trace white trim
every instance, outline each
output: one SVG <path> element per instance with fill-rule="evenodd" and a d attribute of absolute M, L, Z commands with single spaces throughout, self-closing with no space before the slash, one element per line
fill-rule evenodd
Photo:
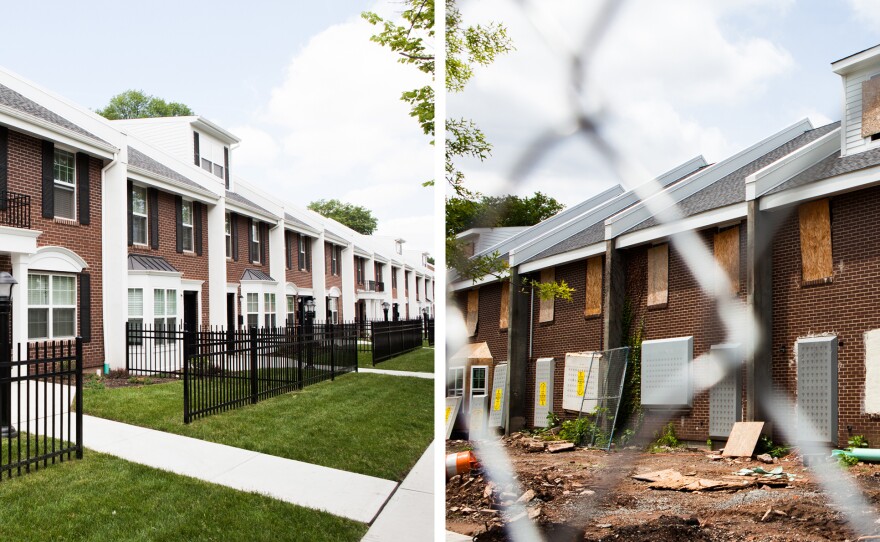
<path fill-rule="evenodd" d="M 298 290 L 295 284 L 291 282 L 287 282 L 285 285 L 285 295 L 292 295 L 297 296 L 298 294 Z"/>
<path fill-rule="evenodd" d="M 747 202 L 741 202 L 702 213 L 676 221 L 659 225 L 622 235 L 616 239 L 615 244 L 616 248 L 622 248 L 659 240 L 684 231 L 697 230 L 716 225 L 722 225 L 728 222 L 738 222 L 747 216 Z"/>
<path fill-rule="evenodd" d="M 176 272 L 153 270 L 128 270 L 128 275 L 143 276 L 170 277 L 175 277 L 180 278 L 183 274 L 180 272 Z"/>
<path fill-rule="evenodd" d="M 765 210 L 780 207 L 826 196 L 872 187 L 880 184 L 880 166 L 873 167 L 847 173 L 805 185 L 762 197 L 759 201 L 759 210 Z"/>
<path fill-rule="evenodd" d="M 836 129 L 746 177 L 745 181 L 746 191 L 746 200 L 751 201 L 762 195 L 830 156 L 840 152 L 840 128 Z"/>
<path fill-rule="evenodd" d="M 181 279 L 181 289 L 184 291 L 197 291 L 201 294 L 202 285 L 206 282 L 201 280 L 185 279 Z"/>
<path fill-rule="evenodd" d="M 34 254 L 37 250 L 37 238 L 44 232 L 37 230 L 32 230 L 17 228 L 6 226 L 0 226 L 0 244 L 3 248 L 3 252 L 9 253 L 28 254 Z"/>
<path fill-rule="evenodd" d="M 606 245 L 604 241 L 584 247 L 560 254 L 527 262 L 518 266 L 518 273 L 525 273 L 553 267 L 567 263 L 588 258 L 594 256 L 605 253 Z"/>
<path fill-rule="evenodd" d="M 865 65 L 876 59 L 877 56 L 880 55 L 880 45 L 878 45 L 866 50 L 833 62 L 831 65 L 833 72 L 840 75 L 845 75 L 860 69 Z"/>
<path fill-rule="evenodd" d="M 38 249 L 34 255 L 30 258 L 29 268 L 32 270 L 47 271 L 65 273 L 80 273 L 84 268 L 88 268 L 86 261 L 74 252 L 66 248 L 57 246 L 46 246 Z"/>
<path fill-rule="evenodd" d="M 270 223 L 273 227 L 277 227 L 278 217 L 269 213 L 268 211 L 264 213 L 250 207 L 246 207 L 242 204 L 240 204 L 229 198 L 225 198 L 225 205 L 226 209 L 234 212 L 237 214 Z"/>
<path fill-rule="evenodd" d="M 312 288 L 298 288 L 297 291 L 297 296 L 300 297 L 314 297 L 314 292 Z"/>
<path fill-rule="evenodd" d="M 341 297 L 341 292 L 339 288 L 335 286 L 332 286 L 327 292 L 327 297 L 336 298 Z"/>
<path fill-rule="evenodd" d="M 42 139 L 50 139 L 56 142 L 71 146 L 81 151 L 109 160 L 114 158 L 114 154 L 121 150 L 108 143 L 104 143 L 74 131 L 39 118 L 5 105 L 0 104 L 0 114 L 12 118 L 4 119 L 4 123 L 18 131 L 24 132 Z"/>
<path fill-rule="evenodd" d="M 240 283 L 227 283 L 226 286 L 226 293 L 233 293 L 237 294 L 240 287 Z"/>
<path fill-rule="evenodd" d="M 239 282 L 241 286 L 250 285 L 276 285 L 279 283 L 274 280 L 253 280 L 243 279 Z"/>
<path fill-rule="evenodd" d="M 220 197 L 206 190 L 198 190 L 191 186 L 156 174 L 144 169 L 128 164 L 127 166 L 128 173 L 128 177 L 132 180 L 146 185 L 175 195 L 179 195 L 207 204 L 216 204 Z"/>
<path fill-rule="evenodd" d="M 450 285 L 449 289 L 453 291 L 472 289 L 473 288 L 498 281 L 500 280 L 491 274 L 480 278 L 476 281 L 468 280 L 455 282 Z"/>

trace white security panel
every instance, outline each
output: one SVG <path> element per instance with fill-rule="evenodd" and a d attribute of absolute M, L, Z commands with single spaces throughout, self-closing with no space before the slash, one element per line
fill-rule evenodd
<path fill-rule="evenodd" d="M 796 340 L 797 370 L 797 393 L 798 435 L 802 440 L 832 443 L 837 443 L 838 384 L 837 380 L 838 362 L 837 349 L 838 345 L 837 336 L 829 336 L 804 338 Z"/>
<path fill-rule="evenodd" d="M 591 412 L 596 408 L 599 386 L 601 353 L 595 352 L 583 352 L 579 353 L 567 353 L 565 360 L 563 394 L 563 410 L 579 411 L 583 405 L 583 412 Z"/>
<path fill-rule="evenodd" d="M 468 419 L 468 434 L 470 440 L 478 440 L 482 439 L 486 436 L 487 428 L 486 429 L 489 401 L 489 397 L 485 395 L 471 397 L 470 408 Z"/>
<path fill-rule="evenodd" d="M 864 399 L 865 414 L 880 414 L 880 329 L 875 329 L 866 332 L 864 335 L 865 351 L 865 376 Z"/>
<path fill-rule="evenodd" d="M 506 389 L 507 371 L 508 365 L 505 363 L 497 365 L 494 369 L 492 389 L 488 422 L 489 427 L 502 427 L 504 424 L 507 398 Z"/>
<path fill-rule="evenodd" d="M 693 357 L 693 336 L 643 341 L 641 348 L 641 401 L 643 406 L 691 407 L 692 403 L 693 389 L 691 379 L 691 364 Z"/>
<path fill-rule="evenodd" d="M 547 415 L 553 410 L 553 390 L 555 367 L 555 362 L 553 358 L 541 358 L 536 361 L 536 375 L 534 409 L 534 419 L 533 423 L 534 427 L 547 427 Z"/>
<path fill-rule="evenodd" d="M 741 421 L 742 405 L 741 378 L 742 358 L 742 350 L 738 344 L 721 344 L 711 346 L 710 359 L 706 362 L 710 388 L 709 395 L 709 436 L 714 437 L 728 437 L 735 422 Z"/>
<path fill-rule="evenodd" d="M 445 402 L 445 415 L 446 439 L 449 439 L 459 412 L 462 398 L 460 397 L 446 397 Z"/>

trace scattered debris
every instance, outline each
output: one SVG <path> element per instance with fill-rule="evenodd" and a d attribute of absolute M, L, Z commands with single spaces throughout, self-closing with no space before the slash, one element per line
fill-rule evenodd
<path fill-rule="evenodd" d="M 533 490 L 529 489 L 518 498 L 516 502 L 519 503 L 527 503 L 534 499 L 536 495 Z"/>
<path fill-rule="evenodd" d="M 765 422 L 736 422 L 733 426 L 722 454 L 725 457 L 751 457 L 757 444 Z"/>
<path fill-rule="evenodd" d="M 761 454 L 757 456 L 756 457 L 757 460 L 767 464 L 771 464 L 774 463 L 774 458 L 769 454 L 764 453 L 766 454 Z"/>
<path fill-rule="evenodd" d="M 767 471 L 761 467 L 747 468 L 741 469 L 734 474 L 741 476 L 762 476 L 762 482 L 766 483 L 766 479 L 777 480 L 785 478 L 787 480 L 794 480 L 797 476 L 792 473 L 787 473 L 783 471 L 783 467 L 779 466 L 769 471 Z"/>
<path fill-rule="evenodd" d="M 683 475 L 679 472 L 671 469 L 666 469 L 659 471 L 635 475 L 631 477 L 637 480 L 649 482 L 649 487 L 653 489 L 665 489 L 681 491 L 695 491 L 710 490 L 733 489 L 741 489 L 752 485 L 754 481 L 727 481 L 699 478 L 694 475 Z"/>
<path fill-rule="evenodd" d="M 554 443 L 547 446 L 547 450 L 551 453 L 556 453 L 566 451 L 575 450 L 575 444 L 571 442 L 560 442 L 558 443 Z"/>

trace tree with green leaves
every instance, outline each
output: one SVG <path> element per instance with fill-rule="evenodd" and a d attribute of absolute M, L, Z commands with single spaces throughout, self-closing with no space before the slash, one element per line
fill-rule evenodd
<path fill-rule="evenodd" d="M 189 116 L 195 114 L 187 105 L 177 102 L 166 102 L 164 99 L 149 95 L 141 90 L 128 90 L 112 97 L 107 105 L 103 109 L 99 109 L 95 112 L 109 120 L 180 116 Z"/>
<path fill-rule="evenodd" d="M 558 213 L 565 207 L 554 198 L 537 191 L 533 196 L 525 197 L 510 195 L 496 197 L 484 196 L 478 199 L 457 197 L 451 197 L 446 199 L 446 224 L 448 236 L 453 236 L 468 229 L 481 227 L 485 228 L 504 227 L 532 226 Z"/>
<path fill-rule="evenodd" d="M 376 230 L 378 222 L 371 211 L 362 206 L 359 206 L 348 203 L 344 203 L 337 199 L 326 200 L 322 199 L 307 204 L 309 209 L 334 220 L 364 235 L 370 235 Z"/>

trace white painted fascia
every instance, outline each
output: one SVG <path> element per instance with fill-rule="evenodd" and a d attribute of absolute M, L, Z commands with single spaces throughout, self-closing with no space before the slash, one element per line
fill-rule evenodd
<path fill-rule="evenodd" d="M 279 218 L 268 213 L 264 213 L 252 208 L 240 204 L 226 197 L 225 204 L 227 210 L 234 212 L 239 215 L 245 216 L 273 224 L 277 224 Z"/>
<path fill-rule="evenodd" d="M 364 258 L 371 259 L 372 257 L 372 253 L 364 249 L 357 246 L 358 245 L 353 245 L 353 251 L 354 255 Z"/>
<path fill-rule="evenodd" d="M 840 128 L 837 128 L 807 145 L 798 149 L 791 153 L 746 177 L 745 181 L 746 189 L 746 200 L 750 202 L 830 156 L 840 152 Z"/>
<path fill-rule="evenodd" d="M 127 165 L 128 177 L 133 181 L 193 200 L 209 204 L 215 204 L 219 201 L 219 196 L 207 190 L 197 190 L 189 185 L 174 180 L 135 166 Z"/>
<path fill-rule="evenodd" d="M 742 202 L 715 209 L 682 219 L 633 232 L 624 234 L 618 237 L 615 242 L 616 248 L 623 248 L 660 240 L 685 231 L 694 231 L 713 226 L 721 226 L 731 222 L 738 222 L 747 216 L 747 202 Z"/>
<path fill-rule="evenodd" d="M 876 166 L 854 171 L 777 193 L 764 196 L 759 199 L 759 210 L 766 210 L 799 203 L 818 198 L 868 188 L 880 184 L 880 166 Z"/>
<path fill-rule="evenodd" d="M 676 204 L 750 163 L 807 131 L 813 128 L 809 119 L 804 119 L 722 161 L 703 170 L 665 190 L 654 194 L 651 198 L 642 201 L 606 222 L 606 239 L 618 237 L 655 214 L 648 202 L 661 196 L 671 198 L 672 204 Z"/>
<path fill-rule="evenodd" d="M 155 270 L 128 270 L 128 275 L 141 276 L 149 276 L 162 277 L 181 278 L 184 274 L 180 272 L 161 271 Z"/>
<path fill-rule="evenodd" d="M 579 260 L 585 259 L 605 252 L 605 241 L 560 254 L 527 262 L 518 266 L 519 273 L 527 273 L 557 266 Z"/>
<path fill-rule="evenodd" d="M 112 145 L 103 143 L 74 131 L 20 111 L 0 103 L 0 121 L 15 130 L 29 134 L 40 139 L 51 140 L 108 160 L 113 158 L 118 149 Z"/>
<path fill-rule="evenodd" d="M 336 235 L 325 229 L 324 232 L 325 240 L 326 240 L 335 245 L 347 247 L 349 243 L 349 241 L 340 236 Z"/>
<path fill-rule="evenodd" d="M 36 230 L 15 228 L 4 226 L 0 226 L 0 245 L 5 253 L 30 254 L 34 254 L 37 250 L 37 239 L 42 233 L 42 231 Z"/>
<path fill-rule="evenodd" d="M 313 237 L 319 234 L 319 230 L 314 229 L 305 227 L 300 224 L 294 223 L 284 218 L 284 224 L 286 229 L 292 231 L 311 237 Z"/>
<path fill-rule="evenodd" d="M 390 260 L 382 256 L 378 253 L 374 253 L 373 255 L 373 259 L 377 262 L 381 264 L 388 264 Z"/>
<path fill-rule="evenodd" d="M 255 285 L 277 285 L 278 281 L 274 280 L 268 281 L 270 280 L 241 280 L 240 283 L 242 286 Z M 271 293 L 273 292 L 268 292 Z"/>
<path fill-rule="evenodd" d="M 868 65 L 878 61 L 878 57 L 880 57 L 880 45 L 878 45 L 831 63 L 832 71 L 839 75 L 845 75 L 858 70 Z"/>
<path fill-rule="evenodd" d="M 491 275 L 479 278 L 475 281 L 471 280 L 466 280 L 452 283 L 449 288 L 452 291 L 457 291 L 470 289 L 487 284 L 499 281 L 498 277 Z"/>
<path fill-rule="evenodd" d="M 192 279 L 182 279 L 181 284 L 185 289 L 192 290 L 201 290 L 201 286 L 203 285 L 205 281 Z"/>

